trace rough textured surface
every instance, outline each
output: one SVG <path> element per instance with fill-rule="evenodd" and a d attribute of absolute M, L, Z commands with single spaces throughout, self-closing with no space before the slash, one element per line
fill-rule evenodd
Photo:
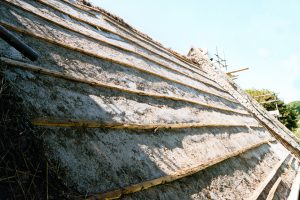
<path fill-rule="evenodd" d="M 93 41 L 73 32 L 68 31 L 52 25 L 44 21 L 39 20 L 33 16 L 30 16 L 30 19 L 34 19 L 34 23 L 25 16 L 29 14 L 21 14 L 13 9 L 8 12 L 4 12 L 8 10 L 3 5 L 2 12 L 3 16 L 6 16 L 8 21 L 20 27 L 23 27 L 30 30 L 38 35 L 44 35 L 55 40 L 65 44 L 75 46 L 80 49 L 83 49 L 88 52 L 99 54 L 104 57 L 114 59 L 118 61 L 133 65 L 145 69 L 149 71 L 158 72 L 161 74 L 168 74 L 168 76 L 177 80 L 188 83 L 196 87 L 201 87 L 200 83 L 196 81 L 185 76 L 181 76 L 177 73 L 171 73 L 171 71 L 164 68 L 152 62 L 151 65 L 148 60 L 142 59 L 134 54 L 118 50 L 102 43 Z M 197 78 L 197 74 L 189 72 L 188 74 L 192 75 Z M 178 69 L 178 65 L 174 67 Z M 217 86 L 217 84 L 213 83 L 212 84 Z M 175 69 L 173 66 L 170 68 Z"/>
<path fill-rule="evenodd" d="M 83 194 L 102 193 L 173 174 L 234 152 L 241 150 L 246 146 L 258 144 L 262 141 L 273 138 L 273 132 L 264 127 L 240 97 L 236 88 L 204 58 L 193 60 L 198 63 L 199 69 L 185 61 L 179 56 L 133 30 L 101 10 L 97 11 L 60 0 L 39 1 L 27 0 L 5 0 L 0 2 L 0 23 L 10 29 L 14 34 L 40 53 L 39 61 L 31 62 L 0 39 L 0 56 L 27 63 L 70 76 L 139 91 L 188 99 L 204 104 L 229 109 L 243 113 L 228 112 L 186 101 L 155 97 L 144 93 L 143 95 L 76 82 L 19 68 L 1 59 L 1 74 L 15 86 L 14 93 L 24 102 L 24 109 L 32 120 L 37 118 L 65 120 L 74 119 L 95 121 L 99 123 L 167 124 L 190 123 L 200 123 L 206 125 L 232 125 L 227 127 L 140 130 L 76 127 L 35 127 L 35 135 L 45 148 L 43 153 L 49 161 L 59 166 L 59 177 L 65 185 L 78 191 Z M 279 141 L 263 145 L 192 175 L 167 184 L 154 187 L 123 197 L 127 199 L 241 199 L 250 196 L 284 155 L 290 153 Z M 283 196 L 287 196 L 294 172 L 280 173 L 287 189 Z M 281 170 L 287 170 L 285 164 Z M 190 53 L 195 57 L 198 53 Z"/>
<path fill-rule="evenodd" d="M 194 57 L 195 60 L 201 60 L 201 65 L 204 70 L 215 80 L 228 92 L 233 96 L 248 110 L 263 124 L 271 130 L 276 138 L 280 139 L 285 145 L 289 146 L 292 152 L 299 155 L 300 147 L 298 143 L 299 139 L 273 116 L 266 111 L 258 102 L 253 99 L 235 83 L 219 69 L 218 69 L 202 55 L 200 51 L 196 49 L 191 49 L 190 55 Z"/>
<path fill-rule="evenodd" d="M 158 99 L 129 94 L 102 88 L 96 88 L 83 84 L 73 83 L 68 81 L 56 79 L 48 76 L 38 75 L 35 73 L 25 72 L 22 70 L 17 69 L 12 71 L 6 71 L 7 78 L 11 81 L 20 83 L 19 88 L 18 95 L 27 97 L 25 100 L 28 107 L 31 111 L 33 118 L 40 118 L 44 117 L 66 119 L 75 119 L 98 120 L 104 122 L 150 123 L 181 123 L 200 122 L 210 124 L 231 124 L 255 126 L 259 125 L 256 120 L 249 116 L 238 115 L 205 108 L 182 102 L 177 102 L 172 100 Z M 36 94 L 39 98 L 39 101 L 36 101 Z"/>
<path fill-rule="evenodd" d="M 299 168 L 299 161 L 296 159 L 292 158 L 292 163 L 291 161 L 290 165 L 286 166 L 286 168 L 281 168 L 281 176 L 282 180 L 279 185 L 276 191 L 274 196 L 274 200 L 282 200 L 287 199 L 288 195 L 289 195 L 290 191 L 293 181 L 297 174 L 297 172 Z"/>
<path fill-rule="evenodd" d="M 279 161 L 278 158 L 273 157 L 267 144 L 257 149 L 248 152 L 238 157 L 233 158 L 198 173 L 192 176 L 184 178 L 177 182 L 161 186 L 141 192 L 129 196 L 125 196 L 124 199 L 198 199 L 244 199 L 250 196 L 255 189 L 255 186 L 259 184 L 260 181 L 264 179 L 267 174 L 272 168 L 275 163 Z"/>
<path fill-rule="evenodd" d="M 266 199 L 270 193 L 271 189 L 279 178 L 280 182 L 275 190 L 274 194 L 273 199 L 287 199 L 287 196 L 288 198 L 290 192 L 291 186 L 296 175 L 299 167 L 299 162 L 294 157 L 290 156 L 283 164 L 269 183 L 261 194 L 258 199 L 261 200 Z"/>
<path fill-rule="evenodd" d="M 67 168 L 68 174 L 70 182 L 79 183 L 78 190 L 85 191 L 88 187 L 90 192 L 102 192 L 164 176 L 185 168 L 194 166 L 207 160 L 218 157 L 248 145 L 254 144 L 261 140 L 269 137 L 268 133 L 259 132 L 261 129 L 250 131 L 244 128 L 228 129 L 219 129 L 215 128 L 203 129 L 190 129 L 171 131 L 159 131 L 153 135 L 153 131 L 140 131 L 96 130 L 87 129 L 77 130 L 71 129 L 55 128 L 44 131 L 43 138 L 50 151 L 62 166 Z M 102 159 L 92 159 L 101 155 Z M 97 180 L 101 177 L 101 183 Z M 81 156 L 76 158 L 76 154 Z M 75 146 L 79 148 L 72 148 Z"/>

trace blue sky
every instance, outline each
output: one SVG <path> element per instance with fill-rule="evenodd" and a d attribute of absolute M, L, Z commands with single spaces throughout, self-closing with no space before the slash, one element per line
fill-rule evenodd
<path fill-rule="evenodd" d="M 182 54 L 186 55 L 191 45 L 208 48 L 211 53 L 214 53 L 217 46 L 220 53 L 225 52 L 229 66 L 229 70 L 244 67 L 250 67 L 249 71 L 240 73 L 240 77 L 237 81 L 242 88 L 270 89 L 279 92 L 279 97 L 286 102 L 300 100 L 300 0 L 251 0 L 246 1 L 236 0 L 212 0 L 208 1 L 196 0 L 179 1 L 171 0 L 125 0 L 91 0 L 93 4 L 101 7 L 123 18 L 126 22 L 160 42 L 165 46 L 173 49 Z"/>

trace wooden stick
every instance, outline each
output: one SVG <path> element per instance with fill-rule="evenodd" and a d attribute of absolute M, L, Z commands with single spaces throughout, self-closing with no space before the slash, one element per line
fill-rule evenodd
<path fill-rule="evenodd" d="M 189 84 L 184 83 L 180 81 L 160 75 L 159 73 L 153 72 L 147 70 L 131 64 L 126 63 L 107 57 L 104 56 L 97 53 L 93 53 L 80 48 L 75 47 L 68 45 L 60 43 L 52 39 L 40 35 L 36 35 L 24 29 L 22 29 L 18 27 L 13 26 L 4 22 L 0 21 L 0 25 L 2 25 L 11 30 L 28 35 L 30 36 L 47 42 L 53 44 L 63 47 L 67 49 L 81 53 L 86 55 L 105 60 L 119 64 L 126 67 L 133 68 L 151 75 L 159 77 L 168 81 L 170 81 L 193 89 L 198 91 L 202 93 L 204 93 L 218 97 L 230 102 L 237 103 L 239 103 L 237 101 L 232 98 L 228 98 L 221 95 L 204 90 L 198 88 Z"/>
<path fill-rule="evenodd" d="M 109 41 L 100 35 L 97 37 L 87 33 L 85 31 L 79 30 L 75 30 L 75 29 L 59 23 L 54 21 L 54 20 L 36 13 L 34 13 L 28 9 L 27 9 L 15 4 L 15 3 L 8 1 L 10 0 L 5 0 L 5 2 L 10 4 L 14 6 L 16 6 L 24 11 L 32 14 L 47 21 L 60 27 L 79 34 L 84 36 L 97 42 L 101 42 L 111 46 L 115 47 L 119 49 L 139 56 L 162 67 L 173 70 L 174 72 L 173 68 L 165 65 L 160 62 L 150 58 L 149 56 L 145 55 L 142 53 L 136 52 L 135 50 L 131 50 Z M 225 92 L 220 86 L 218 87 L 215 85 L 208 82 L 207 81 L 198 79 L 190 76 L 184 73 L 180 73 L 196 81 L 199 81 L 205 84 Z M 98 27 L 102 29 L 104 27 Z M 204 76 L 202 75 L 201 75 L 202 77 Z M 205 77 L 206 79 L 208 78 L 206 77 Z"/>
<path fill-rule="evenodd" d="M 46 1 L 42 0 L 37 0 L 41 3 L 52 8 L 52 9 L 57 10 L 57 11 L 69 16 L 70 17 L 76 20 L 90 25 L 94 27 L 98 27 L 101 28 L 101 29 L 116 35 L 133 43 L 148 51 L 174 63 L 192 71 L 210 80 L 215 83 L 215 81 L 211 79 L 206 77 L 202 74 L 197 71 L 190 69 L 164 56 L 144 46 L 133 40 L 129 37 L 123 35 L 117 32 L 98 25 L 92 22 L 82 19 L 64 11 L 50 4 Z M 134 34 L 131 34 L 127 31 L 125 31 L 133 37 L 139 40 Z M 79 6 L 65 1 L 67 3 L 68 3 L 74 7 Z M 172 53 L 171 53 L 173 57 L 176 54 Z M 178 71 L 176 72 L 183 73 L 179 71 Z M 190 63 L 189 65 L 191 65 Z"/>
<path fill-rule="evenodd" d="M 269 192 L 268 196 L 267 196 L 266 200 L 273 200 L 273 198 L 278 187 L 281 182 L 282 178 L 281 180 L 281 177 L 279 177 L 272 187 L 270 191 Z"/>
<path fill-rule="evenodd" d="M 165 123 L 153 124 L 148 124 L 126 123 L 121 123 L 111 122 L 111 123 L 95 121 L 87 120 L 70 119 L 66 120 L 60 119 L 43 118 L 39 119 L 36 119 L 32 120 L 32 124 L 36 126 L 40 126 L 63 127 L 77 127 L 96 128 L 100 128 L 123 129 L 143 129 L 141 130 L 153 129 L 157 130 L 158 129 L 173 129 L 196 128 L 208 128 L 212 127 L 221 128 L 231 127 L 262 128 L 262 126 L 258 125 L 254 125 L 250 126 L 246 124 L 215 124 L 193 123 L 183 123 L 169 124 Z"/>
<path fill-rule="evenodd" d="M 145 92 L 140 90 L 130 89 L 110 84 L 102 83 L 104 82 L 85 80 L 87 79 L 78 78 L 62 73 L 51 70 L 46 69 L 38 66 L 22 62 L 9 59 L 8 58 L 0 57 L 0 60 L 5 63 L 11 65 L 9 66 L 17 67 L 22 69 L 31 71 L 39 73 L 58 78 L 90 85 L 94 87 L 102 87 L 117 90 L 128 93 L 144 96 L 151 96 L 149 97 L 168 99 L 176 101 L 180 101 L 194 104 L 213 109 L 220 110 L 233 113 L 244 115 L 250 115 L 247 111 L 228 109 L 230 108 L 219 107 L 208 104 L 202 103 L 198 101 L 195 100 L 178 97 L 168 95 L 164 95 L 156 93 Z"/>
<path fill-rule="evenodd" d="M 200 172 L 200 171 L 217 164 L 230 158 L 232 158 L 253 149 L 258 147 L 269 142 L 271 140 L 266 140 L 260 142 L 256 144 L 253 144 L 241 149 L 237 150 L 234 151 L 222 156 L 215 158 L 207 160 L 205 163 L 200 163 L 200 164 L 193 167 L 180 170 L 169 175 L 158 178 L 144 182 L 124 187 L 124 188 L 119 189 L 101 194 L 96 194 L 92 195 L 88 198 L 89 200 L 102 199 L 115 199 L 119 198 L 123 195 L 133 193 L 153 187 L 180 179 L 194 174 Z"/>
<path fill-rule="evenodd" d="M 91 14 L 95 14 L 90 12 L 90 10 L 92 10 L 101 14 L 105 16 L 107 18 L 103 18 L 107 21 L 113 24 L 127 33 L 138 40 L 142 40 L 141 41 L 146 43 L 156 49 L 160 51 L 164 51 L 167 55 L 174 56 L 179 60 L 187 65 L 193 68 L 188 68 L 174 61 L 151 50 L 146 47 L 142 46 L 134 41 L 133 42 L 147 50 L 175 63 L 181 65 L 181 66 L 201 75 L 200 71 L 203 73 L 206 73 L 203 71 L 201 71 L 198 66 L 195 65 L 192 61 L 187 58 L 186 57 L 174 52 L 151 39 L 150 37 L 148 38 L 146 37 L 142 34 L 135 30 L 133 32 L 135 33 L 132 33 L 125 28 L 123 28 L 124 26 L 118 22 L 114 18 L 102 11 L 96 8 L 90 7 L 83 5 L 74 4 L 66 0 L 61 0 L 64 2 L 83 11 L 90 13 Z M 126 36 L 121 36 L 119 37 L 124 37 L 126 40 Z M 83 9 L 83 8 L 87 8 L 88 9 Z M 137 34 L 138 36 L 134 35 Z"/>
<path fill-rule="evenodd" d="M 243 68 L 232 71 L 225 73 L 228 75 L 233 75 L 235 73 L 247 70 L 250 68 L 246 67 L 248 68 Z"/>
<path fill-rule="evenodd" d="M 285 161 L 289 156 L 288 152 L 274 167 L 268 175 L 266 179 L 262 182 L 261 182 L 257 188 L 247 200 L 255 200 L 259 197 L 266 187 L 276 174 L 277 173 L 279 169 Z"/>
<path fill-rule="evenodd" d="M 49 171 L 48 173 L 48 160 L 46 163 L 46 200 L 50 199 L 49 198 L 49 193 L 48 178 L 49 178 L 48 175 Z"/>
<path fill-rule="evenodd" d="M 289 200 L 299 200 L 300 186 L 300 168 L 298 168 L 297 174 L 293 182 L 290 193 L 288 199 Z"/>

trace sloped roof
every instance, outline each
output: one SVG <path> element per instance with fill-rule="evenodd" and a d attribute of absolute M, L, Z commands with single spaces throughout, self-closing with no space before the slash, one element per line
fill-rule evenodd
<path fill-rule="evenodd" d="M 286 128 L 270 115 L 210 62 L 197 53 L 193 56 L 200 56 L 201 63 L 194 63 L 188 58 L 166 48 L 134 29 L 118 18 L 101 9 L 72 3 L 66 0 L 5 0 L 0 2 L 0 24 L 8 29 L 30 46 L 40 53 L 39 61 L 31 62 L 1 40 L 0 49 L 2 72 L 6 79 L 14 83 L 17 88 L 15 92 L 24 102 L 25 110 L 29 113 L 36 128 L 36 136 L 44 145 L 47 158 L 61 167 L 60 177 L 65 184 L 92 198 L 157 199 L 182 199 L 225 198 L 234 199 L 263 197 L 269 195 L 273 186 L 277 188 L 279 197 L 287 197 L 298 169 L 299 147 L 296 140 Z M 285 184 L 282 188 L 277 180 Z"/>

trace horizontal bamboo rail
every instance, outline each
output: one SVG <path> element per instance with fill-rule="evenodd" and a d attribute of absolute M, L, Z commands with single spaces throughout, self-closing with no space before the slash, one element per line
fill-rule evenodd
<path fill-rule="evenodd" d="M 143 58 L 160 66 L 169 69 L 173 69 L 170 67 L 166 66 L 166 65 L 152 59 L 148 56 L 130 49 L 123 47 L 112 42 L 109 42 L 106 38 L 105 40 L 104 36 L 98 35 L 98 37 L 90 35 L 84 31 L 75 29 L 62 24 L 54 21 L 54 20 L 37 13 L 35 13 L 28 9 L 18 5 L 14 3 L 9 0 L 3 0 L 7 3 L 17 7 L 22 10 L 29 13 L 34 15 L 60 27 L 79 34 L 84 36 L 97 42 L 100 42 L 114 47 L 127 52 L 137 55 Z M 215 85 L 208 82 L 207 81 L 198 79 L 185 74 L 186 75 L 190 78 L 196 81 L 198 81 L 205 84 L 225 92 L 220 86 L 218 87 Z"/>
<path fill-rule="evenodd" d="M 212 105 L 199 102 L 192 99 L 188 99 L 180 97 L 173 96 L 160 94 L 156 93 L 145 92 L 140 90 L 130 89 L 110 84 L 103 83 L 98 81 L 92 81 L 80 78 L 78 78 L 68 75 L 64 73 L 58 72 L 40 67 L 30 64 L 22 62 L 9 59 L 8 58 L 0 57 L 0 61 L 1 61 L 14 67 L 22 68 L 22 69 L 43 74 L 50 76 L 67 80 L 75 82 L 77 82 L 90 85 L 94 87 L 100 87 L 107 88 L 124 92 L 143 96 L 147 96 L 156 98 L 160 98 L 189 103 L 195 104 L 201 106 L 208 108 L 213 109 L 244 115 L 251 115 L 246 111 L 234 110 L 232 109 L 215 106 Z"/>
<path fill-rule="evenodd" d="M 123 35 L 117 32 L 113 31 L 109 29 L 98 25 L 92 22 L 79 18 L 56 7 L 50 4 L 46 1 L 42 0 L 38 0 L 38 2 L 50 7 L 55 10 L 69 16 L 70 17 L 78 21 L 91 25 L 91 26 L 99 28 L 106 31 L 107 32 L 114 34 L 137 45 L 146 50 L 158 56 L 170 61 L 177 65 L 179 65 L 184 68 L 188 69 L 193 72 L 198 74 L 199 75 L 211 80 L 212 82 L 216 83 L 215 81 L 210 78 L 205 77 L 204 75 L 193 69 L 188 68 L 164 56 L 140 44 L 133 40 L 129 37 Z M 63 1 L 67 3 L 68 3 L 74 7 L 80 8 L 78 5 L 73 4 L 66 1 Z M 134 34 L 131 34 L 132 37 L 134 37 L 139 40 Z M 187 75 L 179 71 L 176 72 L 180 73 L 185 75 Z M 174 56 L 174 54 L 171 55 Z M 190 63 L 189 65 L 191 65 Z M 192 76 L 191 78 L 193 78 Z"/>
<path fill-rule="evenodd" d="M 158 73 L 149 71 L 147 70 L 131 64 L 126 63 L 107 57 L 104 56 L 97 53 L 93 53 L 85 50 L 81 48 L 74 47 L 69 45 L 63 44 L 54 40 L 55 39 L 48 38 L 44 36 L 34 34 L 24 29 L 8 24 L 4 22 L 0 21 L 0 25 L 4 26 L 9 29 L 17 32 L 25 34 L 30 36 L 47 42 L 51 44 L 54 44 L 73 51 L 77 52 L 90 56 L 101 59 L 116 63 L 126 67 L 132 68 L 146 73 L 155 76 L 159 77 L 165 80 L 170 81 L 177 84 L 185 86 L 203 93 L 218 97 L 230 102 L 237 103 L 238 103 L 236 100 L 222 96 L 222 95 L 217 94 L 204 90 L 198 88 L 193 86 L 174 79 L 163 76 Z"/>
<path fill-rule="evenodd" d="M 278 187 L 282 180 L 281 177 L 279 177 L 274 184 L 270 190 L 266 199 L 267 200 L 273 200 L 275 193 Z"/>
<path fill-rule="evenodd" d="M 98 8 L 87 6 L 83 4 L 74 4 L 70 2 L 67 0 L 61 0 L 64 2 L 83 11 L 87 12 L 93 15 L 95 14 L 90 10 L 99 13 L 105 16 L 104 20 L 114 25 L 131 36 L 142 42 L 143 42 L 151 46 L 159 51 L 162 51 L 172 57 L 175 57 L 177 60 L 182 62 L 188 66 L 189 67 L 187 67 L 168 58 L 161 55 L 161 57 L 171 61 L 172 62 L 179 64 L 181 66 L 201 75 L 203 75 L 200 73 L 206 74 L 206 72 L 202 70 L 193 62 L 187 57 L 176 52 L 170 49 L 165 47 L 160 43 L 154 40 L 150 37 L 140 32 L 129 25 L 125 25 L 121 22 L 119 20 L 124 20 L 118 17 L 115 17 L 111 14 L 105 11 Z"/>
<path fill-rule="evenodd" d="M 297 171 L 297 174 L 292 184 L 291 190 L 287 200 L 299 200 L 300 196 L 299 193 L 300 195 L 300 166 Z"/>
<path fill-rule="evenodd" d="M 180 64 L 183 68 L 189 69 L 191 71 L 203 76 L 203 74 L 207 74 L 205 71 L 201 70 L 200 66 L 195 65 L 190 59 L 174 51 L 164 47 L 162 44 L 156 44 L 156 43 L 153 39 L 147 38 L 135 31 L 133 31 L 134 33 L 132 33 L 127 29 L 122 26 L 122 24 L 121 24 L 112 18 L 111 17 L 109 18 L 104 18 L 106 21 L 111 23 L 123 30 L 123 31 L 136 38 L 139 39 L 136 35 L 135 37 L 135 33 L 137 34 L 141 37 L 143 37 L 143 39 L 142 41 L 155 48 L 160 51 L 163 51 L 171 56 L 178 58 L 176 59 L 186 64 L 189 67 L 184 66 Z M 173 61 L 175 63 L 177 63 L 178 62 Z M 102 12 L 97 11 L 100 13 Z M 211 80 L 213 81 L 214 80 L 210 79 Z M 106 17 L 108 16 L 107 14 Z M 168 60 L 170 60 L 172 61 L 171 59 Z"/>
<path fill-rule="evenodd" d="M 35 13 L 30 10 L 12 2 L 9 0 L 3 0 L 7 3 L 17 7 L 18 8 L 23 10 L 24 11 L 34 15 L 50 23 L 55 24 L 55 25 L 73 32 L 77 33 L 95 41 L 104 43 L 105 44 L 112 46 L 121 50 L 126 51 L 133 54 L 137 55 L 149 61 L 168 69 L 172 68 L 170 67 L 169 67 L 159 62 L 152 59 L 148 56 L 130 49 L 123 47 L 120 45 L 115 44 L 112 42 L 110 42 L 100 35 L 101 36 L 96 37 L 89 34 L 84 31 L 75 29 L 59 23 L 49 18 L 37 13 Z M 197 79 L 193 77 L 189 77 L 196 81 L 198 81 L 205 84 L 206 85 L 208 85 L 217 89 L 225 92 L 225 90 L 220 87 L 221 86 L 217 87 L 218 84 L 216 82 L 216 85 L 210 83 L 204 80 Z M 206 77 L 204 77 L 207 79 L 210 79 Z M 98 27 L 101 28 L 102 30 L 102 27 Z M 204 76 L 202 75 L 201 75 L 202 77 Z"/>
<path fill-rule="evenodd" d="M 114 24 L 116 26 L 133 37 L 151 46 L 159 51 L 162 51 L 167 54 L 171 56 L 175 56 L 178 60 L 184 63 L 190 67 L 192 67 L 193 68 L 186 68 L 188 69 L 197 73 L 200 71 L 203 73 L 207 73 L 205 72 L 200 70 L 198 66 L 197 66 L 190 60 L 184 56 L 165 47 L 161 44 L 155 41 L 151 38 L 147 36 L 132 28 L 129 29 L 134 31 L 132 33 L 126 29 L 129 28 L 125 26 L 116 19 L 104 11 L 101 11 L 100 9 L 88 6 L 86 6 L 82 4 L 74 4 L 66 0 L 61 0 L 64 2 L 72 6 L 93 15 L 95 14 L 91 12 L 91 10 L 99 13 L 105 16 L 107 18 L 103 18 L 107 21 Z M 161 57 L 171 61 L 178 64 L 180 64 L 170 59 L 159 54 L 157 55 L 161 56 Z M 148 50 L 146 47 L 144 47 L 144 48 Z M 182 65 L 181 64 L 182 67 L 186 67 Z M 158 53 L 152 52 L 156 54 Z"/>
<path fill-rule="evenodd" d="M 205 71 L 201 70 L 200 66 L 198 66 L 194 63 L 188 58 L 172 50 L 165 47 L 161 44 L 155 41 L 151 38 L 150 37 L 146 37 L 138 31 L 132 28 L 130 29 L 127 28 L 123 26 L 123 24 L 119 22 L 115 19 L 106 13 L 94 8 L 92 8 L 93 10 L 106 16 L 107 17 L 103 19 L 106 21 L 113 24 L 124 31 L 125 32 L 135 38 L 151 46 L 159 51 L 162 51 L 167 54 L 176 58 L 180 61 L 187 65 L 188 67 L 185 66 L 178 63 L 179 65 L 192 71 L 200 75 L 207 74 Z M 89 6 L 82 5 L 81 6 L 87 7 Z M 131 29 L 133 30 L 133 33 L 130 32 Z M 165 58 L 171 61 L 172 62 L 172 60 L 167 58 Z M 174 63 L 178 62 L 173 61 Z M 134 35 L 137 34 L 138 36 Z M 142 39 L 138 38 L 141 37 Z M 210 80 L 214 81 L 211 79 L 210 79 Z"/>
<path fill-rule="evenodd" d="M 99 128 L 122 129 L 133 129 L 146 130 L 153 129 L 156 131 L 159 129 L 173 129 L 196 128 L 233 128 L 237 127 L 254 128 L 263 128 L 262 126 L 258 125 L 254 125 L 250 126 L 246 124 L 215 124 L 193 123 L 178 123 L 174 124 L 168 123 L 144 124 L 130 123 L 121 123 L 111 122 L 111 123 L 87 120 L 82 120 L 70 119 L 66 120 L 60 119 L 56 119 L 43 118 L 39 119 L 35 119 L 31 121 L 33 125 L 38 126 L 64 127 L 76 127 L 95 128 Z"/>
<path fill-rule="evenodd" d="M 269 139 L 260 142 L 256 144 L 253 144 L 238 150 L 229 153 L 216 158 L 210 159 L 205 162 L 190 168 L 183 169 L 166 176 L 161 177 L 144 182 L 127 186 L 123 188 L 108 192 L 101 194 L 94 194 L 92 195 L 88 198 L 86 198 L 90 200 L 101 199 L 115 199 L 119 198 L 123 195 L 129 194 L 141 191 L 142 190 L 148 189 L 152 187 L 160 185 L 180 179 L 188 176 L 192 175 L 217 164 L 251 150 L 269 142 L 271 141 Z"/>
<path fill-rule="evenodd" d="M 125 25 L 119 22 L 118 21 L 118 20 L 108 14 L 106 14 L 103 10 L 83 5 L 81 5 L 79 6 L 85 7 L 89 9 L 93 10 L 102 14 L 109 18 L 110 18 L 110 20 L 104 19 L 108 21 L 109 21 L 115 25 L 119 24 L 121 26 L 126 27 L 122 29 L 130 34 L 128 30 Z M 277 133 L 276 133 L 273 131 L 270 132 L 274 132 L 275 136 L 283 143 L 283 145 L 299 157 L 299 149 L 285 141 L 286 138 L 282 139 L 277 137 Z M 159 44 L 156 42 L 146 37 L 142 34 L 135 30 L 133 30 L 133 32 L 145 38 L 145 40 L 149 40 L 155 44 L 168 51 L 173 55 L 178 58 L 178 57 L 177 53 L 175 52 L 170 51 L 172 50 L 167 49 L 160 44 Z M 299 141 L 298 137 L 297 139 L 293 134 L 290 134 L 290 132 L 285 126 L 280 123 L 279 124 L 279 125 L 288 135 L 294 139 L 294 140 Z M 192 66 L 191 64 L 192 64 L 191 60 L 187 59 L 183 56 L 179 55 L 180 56 L 179 59 L 183 61 L 188 62 L 189 65 Z M 201 72 L 207 73 L 206 72 L 201 70 Z M 65 0 L 61 0 L 66 2 L 68 2 Z M 212 80 L 214 81 L 218 83 L 216 80 Z M 198 69 L 199 69 L 199 67 L 195 67 Z M 71 3 L 69 2 L 69 4 L 73 4 Z M 78 6 L 77 6 L 78 8 L 80 7 Z"/>
<path fill-rule="evenodd" d="M 125 25 L 119 22 L 119 20 L 124 20 L 120 18 L 113 16 L 109 13 L 103 10 L 96 7 L 87 6 L 83 4 L 74 4 L 70 2 L 67 0 L 61 0 L 68 4 L 81 10 L 89 13 L 93 15 L 94 13 L 90 12 L 92 11 L 97 12 L 105 16 L 107 18 L 103 18 L 110 23 L 112 23 L 122 29 L 129 34 L 139 40 L 146 43 L 151 46 L 160 51 L 165 51 L 163 52 L 169 55 L 174 56 L 179 60 L 190 66 L 191 66 L 195 69 L 199 70 L 199 67 L 194 64 L 196 63 L 194 63 L 186 57 L 175 52 L 165 47 L 148 36 L 140 32 L 129 25 Z M 127 30 L 129 26 L 130 26 L 130 31 L 131 29 L 133 33 Z M 204 70 L 203 73 L 205 73 Z"/>
<path fill-rule="evenodd" d="M 247 200 L 256 200 L 261 194 L 265 189 L 266 187 L 274 177 L 275 176 L 282 165 L 289 156 L 288 152 L 285 157 L 280 160 L 273 168 L 264 181 L 259 184 L 257 188 Z"/>

